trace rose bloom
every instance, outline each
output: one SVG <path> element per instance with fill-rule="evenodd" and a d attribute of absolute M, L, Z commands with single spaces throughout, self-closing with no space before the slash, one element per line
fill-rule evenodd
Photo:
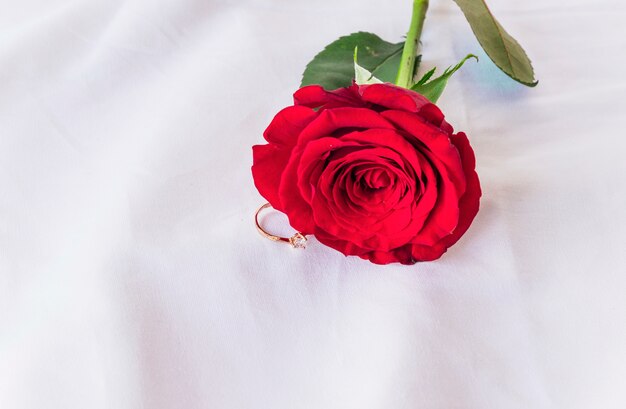
<path fill-rule="evenodd" d="M 355 85 L 330 92 L 317 85 L 303 87 L 294 94 L 295 104 L 279 112 L 263 134 L 268 144 L 254 146 L 252 173 L 257 190 L 276 209 L 286 214 L 292 227 L 304 234 L 312 234 L 322 243 L 348 255 L 354 255 L 378 264 L 397 262 L 405 264 L 437 259 L 465 233 L 478 211 L 481 191 L 475 168 L 475 156 L 466 136 L 462 131 L 455 134 L 438 107 L 416 92 L 389 84 Z"/>

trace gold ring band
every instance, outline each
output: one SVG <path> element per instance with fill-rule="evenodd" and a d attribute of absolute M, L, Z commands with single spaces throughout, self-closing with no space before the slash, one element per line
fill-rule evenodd
<path fill-rule="evenodd" d="M 272 208 L 271 203 L 265 203 L 256 210 L 255 217 L 255 224 L 258 232 L 264 237 L 270 240 L 277 242 L 285 242 L 290 244 L 294 248 L 300 248 L 304 249 L 306 247 L 307 239 L 305 235 L 297 231 L 292 237 L 288 238 L 275 235 L 269 233 L 262 228 L 259 221 L 259 214 L 265 209 Z"/>

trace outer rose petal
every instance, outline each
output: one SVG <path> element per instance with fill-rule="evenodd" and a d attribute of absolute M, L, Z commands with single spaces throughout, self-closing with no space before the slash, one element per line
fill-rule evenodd
<path fill-rule="evenodd" d="M 410 246 L 403 246 L 388 252 L 378 251 L 372 251 L 360 257 L 370 261 L 376 264 L 389 264 L 395 262 L 400 262 L 401 264 L 410 265 L 415 264 L 416 260 L 413 258 Z"/>
<path fill-rule="evenodd" d="M 415 243 L 412 247 L 412 255 L 416 260 L 427 261 L 438 259 L 451 246 L 459 240 L 462 235 L 466 232 L 477 213 L 479 209 L 479 201 L 481 194 L 481 190 L 478 176 L 475 171 L 475 159 L 473 151 L 465 134 L 461 133 L 452 136 L 452 141 L 459 151 L 462 159 L 463 167 L 466 177 L 466 190 L 459 202 L 459 221 L 454 231 L 434 245 L 426 247 Z"/>
<path fill-rule="evenodd" d="M 289 159 L 290 150 L 273 144 L 257 145 L 253 146 L 253 160 L 252 173 L 255 185 L 262 196 L 276 209 L 280 211 L 284 211 L 278 193 L 279 184 L 281 179 L 282 173 Z"/>
<path fill-rule="evenodd" d="M 297 143 L 297 138 L 300 133 L 318 114 L 310 108 L 299 106 L 290 106 L 280 111 L 274 118 L 265 131 L 263 135 L 268 142 L 287 146 L 293 146 Z"/>
<path fill-rule="evenodd" d="M 315 230 L 310 203 L 303 198 L 298 187 L 298 168 L 303 149 L 297 145 L 292 152 L 281 178 L 278 188 L 278 193 L 279 199 L 283 207 L 283 211 L 287 216 L 292 227 L 304 234 L 313 234 Z"/>
<path fill-rule="evenodd" d="M 448 247 L 456 243 L 459 239 L 468 229 L 476 215 L 479 209 L 479 204 L 482 193 L 477 173 L 475 171 L 475 156 L 465 133 L 461 132 L 452 136 L 452 141 L 459 151 L 462 159 L 463 167 L 466 177 L 466 190 L 459 202 L 459 206 L 460 212 L 458 225 L 452 234 L 444 239 L 443 243 Z"/>
<path fill-rule="evenodd" d="M 447 247 L 441 244 L 429 246 L 418 245 L 414 244 L 415 245 L 411 245 L 411 252 L 414 263 L 418 261 L 432 261 L 440 258 L 446 251 Z"/>
<path fill-rule="evenodd" d="M 440 109 L 421 94 L 404 88 L 389 84 L 372 84 L 360 86 L 359 91 L 364 101 L 390 109 L 418 113 L 423 119 L 448 133 L 452 133 L 452 127 L 444 120 L 444 116 Z"/>
<path fill-rule="evenodd" d="M 396 109 L 416 113 L 420 111 L 425 105 L 433 105 L 430 101 L 420 94 L 416 93 L 404 88 L 389 84 L 372 84 L 370 85 L 361 85 L 358 90 L 363 100 L 372 104 L 379 105 L 388 109 Z"/>
<path fill-rule="evenodd" d="M 318 85 L 309 85 L 301 88 L 294 93 L 294 101 L 295 105 L 300 105 L 312 108 L 321 108 L 323 109 L 339 107 L 363 107 L 366 105 L 361 99 L 358 92 L 359 86 L 355 85 L 346 88 L 342 88 L 332 91 L 328 91 Z"/>
<path fill-rule="evenodd" d="M 327 136 L 331 136 L 335 132 L 347 129 L 352 130 L 355 128 L 368 129 L 374 128 L 389 129 L 395 129 L 391 123 L 386 120 L 379 114 L 371 110 L 364 108 L 343 107 L 341 108 L 329 109 L 322 112 L 303 130 L 300 136 L 299 144 L 304 144 L 312 140 Z"/>
<path fill-rule="evenodd" d="M 252 172 L 255 185 L 262 196 L 277 210 L 283 211 L 283 207 L 278 194 L 279 185 L 283 171 L 287 164 L 292 150 L 302 129 L 319 114 L 309 108 L 298 106 L 291 106 L 282 110 L 277 114 L 264 132 L 264 137 L 270 144 L 253 146 L 253 161 Z"/>
<path fill-rule="evenodd" d="M 320 228 L 317 228 L 315 232 L 315 236 L 317 240 L 326 245 L 334 249 L 339 251 L 346 256 L 354 255 L 363 258 L 367 258 L 366 255 L 372 250 L 365 249 L 360 247 L 354 243 L 343 240 L 338 240 L 331 234 L 327 232 Z"/>

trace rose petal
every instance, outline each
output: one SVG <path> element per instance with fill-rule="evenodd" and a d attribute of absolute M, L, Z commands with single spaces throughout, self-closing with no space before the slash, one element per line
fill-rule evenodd
<path fill-rule="evenodd" d="M 465 189 L 465 177 L 459 152 L 453 144 L 449 136 L 444 133 L 440 130 L 425 122 L 420 118 L 405 112 L 394 110 L 390 110 L 380 114 L 397 127 L 405 131 L 428 149 L 423 151 L 429 158 L 433 158 L 445 165 L 451 182 L 455 187 L 460 197 Z"/>
<path fill-rule="evenodd" d="M 293 228 L 304 234 L 312 234 L 315 230 L 315 224 L 312 218 L 312 210 L 309 203 L 303 198 L 298 187 L 298 167 L 302 153 L 302 147 L 296 146 L 291 153 L 289 160 L 282 175 L 279 185 L 278 192 L 279 199 L 283 207 L 282 211 L 286 214 Z"/>
<path fill-rule="evenodd" d="M 283 171 L 289 159 L 290 150 L 273 144 L 257 145 L 253 146 L 253 161 L 252 172 L 254 183 L 261 195 L 277 210 L 284 211 L 283 207 L 278 194 L 279 186 Z"/>
<path fill-rule="evenodd" d="M 354 85 L 350 87 L 329 91 L 318 85 L 309 85 L 301 88 L 294 93 L 294 103 L 297 105 L 306 106 L 312 108 L 319 108 L 326 109 L 331 108 L 352 106 L 357 107 L 365 107 L 364 103 L 360 98 L 358 92 L 358 86 Z"/>
<path fill-rule="evenodd" d="M 417 113 L 420 109 L 426 105 L 433 105 L 430 101 L 422 95 L 404 88 L 389 84 L 372 84 L 368 85 L 360 85 L 359 92 L 364 101 L 390 109 L 394 109 Z"/>
<path fill-rule="evenodd" d="M 280 111 L 273 119 L 265 131 L 263 135 L 268 142 L 287 146 L 294 146 L 298 140 L 298 136 L 303 129 L 319 114 L 309 108 L 301 106 L 290 106 Z"/>
<path fill-rule="evenodd" d="M 323 244 L 341 252 L 346 256 L 361 256 L 368 253 L 370 250 L 361 248 L 353 242 L 342 240 L 338 240 L 337 238 L 320 228 L 318 228 L 315 233 L 315 238 Z"/>
<path fill-rule="evenodd" d="M 475 156 L 465 133 L 461 132 L 452 136 L 452 140 L 459 151 L 462 158 L 463 166 L 466 176 L 467 186 L 464 194 L 459 201 L 459 206 L 460 212 L 458 225 L 452 234 L 444 239 L 444 244 L 449 247 L 458 241 L 461 236 L 466 232 L 476 215 L 479 209 L 480 198 L 482 194 L 480 184 L 477 173 L 475 171 Z"/>
<path fill-rule="evenodd" d="M 423 245 L 415 244 L 411 245 L 411 252 L 412 258 L 416 261 L 432 261 L 440 258 L 446 251 L 447 247 L 441 243 L 438 243 L 434 245 Z"/>
<path fill-rule="evenodd" d="M 382 265 L 389 264 L 395 262 L 400 262 L 401 264 L 410 265 L 415 264 L 416 260 L 414 259 L 412 255 L 410 246 L 404 246 L 397 248 L 390 251 L 371 251 L 365 254 L 360 256 L 360 257 L 370 261 L 373 263 Z"/>
<path fill-rule="evenodd" d="M 351 131 L 358 129 L 369 129 L 376 128 L 394 130 L 393 126 L 379 114 L 371 110 L 364 108 L 356 108 L 348 107 L 346 108 L 339 108 L 322 111 L 301 133 L 299 139 L 299 144 L 305 144 L 312 140 L 331 135 L 338 130 L 347 129 Z"/>

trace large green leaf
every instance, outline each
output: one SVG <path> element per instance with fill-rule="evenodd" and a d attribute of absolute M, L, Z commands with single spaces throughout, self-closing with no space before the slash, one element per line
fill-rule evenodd
<path fill-rule="evenodd" d="M 361 66 L 383 82 L 394 82 L 396 77 L 404 43 L 389 43 L 374 34 L 365 32 L 358 32 L 340 38 L 327 46 L 308 64 L 303 74 L 301 86 L 318 84 L 329 90 L 350 86 L 354 78 L 355 73 L 354 58 L 355 47 L 358 47 L 358 61 Z"/>
<path fill-rule="evenodd" d="M 469 54 L 457 64 L 452 67 L 448 67 L 441 76 L 438 77 L 429 81 L 429 80 L 434 74 L 437 68 L 434 68 L 427 72 L 411 89 L 423 95 L 432 102 L 436 103 L 439 98 L 442 94 L 444 90 L 448 80 L 455 72 L 459 70 L 468 59 L 473 58 L 478 59 L 475 55 Z"/>
<path fill-rule="evenodd" d="M 463 12 L 480 44 L 487 54 L 501 70 L 515 80 L 523 84 L 531 87 L 537 84 L 534 74 L 533 68 L 529 59 L 525 52 L 517 41 L 507 33 L 495 18 L 489 9 L 484 0 L 454 0 Z"/>

